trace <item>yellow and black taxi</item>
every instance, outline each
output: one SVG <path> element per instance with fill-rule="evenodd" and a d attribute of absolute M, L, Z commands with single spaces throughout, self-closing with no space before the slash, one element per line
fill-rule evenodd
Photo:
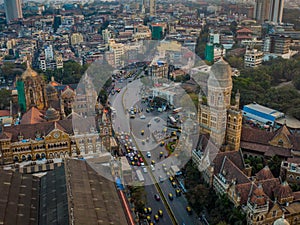
<path fill-rule="evenodd" d="M 192 214 L 192 210 L 190 206 L 188 206 L 187 205 L 186 210 L 188 213 L 189 214 L 191 215 Z"/>
<path fill-rule="evenodd" d="M 161 218 L 163 216 L 163 212 L 160 208 L 160 210 L 158 210 L 158 214 Z"/>

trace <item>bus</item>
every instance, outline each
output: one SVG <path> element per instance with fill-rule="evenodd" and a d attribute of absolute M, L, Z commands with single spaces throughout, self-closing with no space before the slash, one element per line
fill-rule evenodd
<path fill-rule="evenodd" d="M 145 180 L 143 176 L 141 171 L 139 170 L 137 170 L 136 173 L 137 177 L 140 182 L 144 182 Z"/>
<path fill-rule="evenodd" d="M 173 114 L 174 114 L 178 113 L 182 111 L 182 107 L 178 107 L 180 108 L 177 108 L 173 110 Z"/>
<path fill-rule="evenodd" d="M 172 116 L 169 115 L 168 117 L 171 123 L 174 125 L 177 123 L 176 119 Z"/>

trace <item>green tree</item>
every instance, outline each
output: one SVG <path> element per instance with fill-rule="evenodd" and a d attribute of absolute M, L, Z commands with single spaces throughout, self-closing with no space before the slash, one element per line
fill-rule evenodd
<path fill-rule="evenodd" d="M 10 105 L 11 95 L 11 91 L 4 89 L 0 89 L 0 109 L 8 109 Z"/>
<path fill-rule="evenodd" d="M 276 155 L 272 157 L 267 163 L 267 164 L 269 167 L 271 171 L 275 177 L 279 177 L 280 173 L 281 162 L 282 160 Z"/>

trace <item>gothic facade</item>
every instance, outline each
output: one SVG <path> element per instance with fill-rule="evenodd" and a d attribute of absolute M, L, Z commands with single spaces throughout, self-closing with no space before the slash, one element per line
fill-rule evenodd
<path fill-rule="evenodd" d="M 239 147 L 242 123 L 242 114 L 239 108 L 239 93 L 236 94 L 235 99 L 235 105 L 231 105 L 232 79 L 232 72 L 230 65 L 221 58 L 221 59 L 212 66 L 209 72 L 209 76 L 207 82 L 207 96 L 203 97 L 201 93 L 199 97 L 198 117 L 201 133 L 206 133 L 210 134 L 210 137 L 216 146 L 221 147 L 228 146 L 225 149 L 238 151 Z"/>

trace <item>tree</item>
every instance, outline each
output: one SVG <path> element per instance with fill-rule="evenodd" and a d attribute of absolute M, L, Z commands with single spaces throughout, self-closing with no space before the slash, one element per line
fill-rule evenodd
<path fill-rule="evenodd" d="M 4 89 L 0 89 L 0 100 L 1 98 L 0 105 L 0 109 L 8 109 L 10 105 L 11 95 L 11 91 Z"/>
<path fill-rule="evenodd" d="M 272 157 L 267 163 L 268 166 L 275 177 L 279 177 L 280 173 L 281 162 L 282 160 L 276 155 Z"/>
<path fill-rule="evenodd" d="M 226 58 L 229 64 L 233 67 L 238 69 L 242 69 L 244 66 L 244 62 L 242 57 L 235 56 L 231 56 L 227 58 Z"/>

